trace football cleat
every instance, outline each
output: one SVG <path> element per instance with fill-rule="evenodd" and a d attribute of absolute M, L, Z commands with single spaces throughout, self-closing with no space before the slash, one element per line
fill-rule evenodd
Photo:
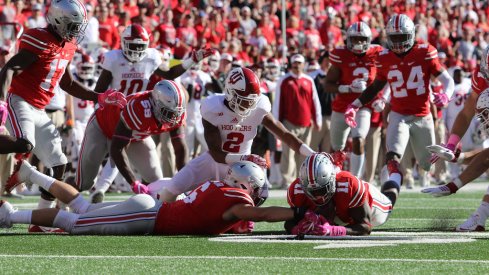
<path fill-rule="evenodd" d="M 485 231 L 485 219 L 483 222 L 482 220 L 479 213 L 475 212 L 463 223 L 459 225 L 455 228 L 455 231 L 460 232 L 480 232 Z"/>
<path fill-rule="evenodd" d="M 34 225 L 30 224 L 32 225 L 29 225 L 28 232 L 31 233 L 66 233 L 65 231 L 59 228 L 46 227 L 42 226 Z"/>
<path fill-rule="evenodd" d="M 6 201 L 2 200 L 0 202 L 0 228 L 11 228 L 12 226 L 11 220 L 10 218 L 12 213 L 13 213 L 16 211 L 11 204 Z"/>
<path fill-rule="evenodd" d="M 34 168 L 29 164 L 23 160 L 18 160 L 15 165 L 12 173 L 8 179 L 7 180 L 5 187 L 6 192 L 10 193 L 15 187 L 24 182 L 27 180 L 30 174 Z"/>

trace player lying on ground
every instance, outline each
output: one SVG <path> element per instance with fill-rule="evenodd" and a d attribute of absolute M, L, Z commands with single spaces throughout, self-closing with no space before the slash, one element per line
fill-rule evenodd
<path fill-rule="evenodd" d="M 320 215 L 315 223 L 307 223 L 304 219 L 296 225 L 293 221 L 286 221 L 285 226 L 286 230 L 295 234 L 311 234 L 335 236 L 352 235 L 369 235 L 373 227 L 385 224 L 392 210 L 399 191 L 392 188 L 382 188 L 382 193 L 372 185 L 355 177 L 349 172 L 339 170 L 333 163 L 329 155 L 322 153 L 310 156 L 302 163 L 299 176 L 288 188 L 288 204 L 293 207 L 304 207 Z"/>
<path fill-rule="evenodd" d="M 432 188 L 427 188 L 422 190 L 423 193 L 429 193 L 435 197 L 448 196 L 455 193 L 461 188 L 470 182 L 476 179 L 484 173 L 489 167 L 489 148 L 487 148 L 476 155 L 464 171 L 454 180 L 450 183 Z M 456 231 L 484 231 L 486 221 L 489 216 L 489 186 L 478 209 L 463 223 L 456 227 Z M 480 122 L 480 129 L 485 135 L 489 134 L 489 88 L 481 93 L 477 100 L 475 108 L 477 112 L 477 117 Z M 450 161 L 457 161 L 456 154 L 450 148 L 446 148 L 446 150 L 440 150 L 441 146 L 437 146 L 439 151 L 432 150 L 439 158 Z"/>
<path fill-rule="evenodd" d="M 43 187 L 72 209 L 73 213 L 55 209 L 26 210 L 16 211 L 9 202 L 0 201 L 0 228 L 9 228 L 14 224 L 35 224 L 41 226 L 58 227 L 72 234 L 88 234 L 135 235 L 154 234 L 175 235 L 180 234 L 211 235 L 225 232 L 241 220 L 262 221 L 272 222 L 292 220 L 298 222 L 313 213 L 308 214 L 302 209 L 293 209 L 281 207 L 271 207 L 257 208 L 264 201 L 260 195 L 265 185 L 265 175 L 262 168 L 250 161 L 242 161 L 232 164 L 224 181 L 209 181 L 202 184 L 190 193 L 185 199 L 170 203 L 164 203 L 144 194 L 138 194 L 122 202 L 111 202 L 95 204 L 89 204 L 73 186 L 40 173 L 25 161 L 13 175 L 17 183 L 29 181 Z"/>

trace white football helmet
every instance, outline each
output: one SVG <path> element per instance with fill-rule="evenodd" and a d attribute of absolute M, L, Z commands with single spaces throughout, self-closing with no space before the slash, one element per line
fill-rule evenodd
<path fill-rule="evenodd" d="M 138 24 L 132 24 L 125 28 L 121 35 L 121 47 L 124 55 L 129 61 L 134 62 L 138 62 L 144 58 L 146 54 L 146 50 L 149 44 L 149 35 L 145 28 Z"/>
<path fill-rule="evenodd" d="M 96 57 L 96 74 L 97 78 L 101 73 L 103 69 L 101 65 L 103 63 L 105 56 L 105 54 L 109 51 L 108 49 L 104 47 L 101 47 L 96 49 L 94 54 L 93 55 L 95 59 Z"/>
<path fill-rule="evenodd" d="M 336 174 L 335 167 L 329 158 L 323 154 L 318 153 L 310 156 L 305 159 L 300 168 L 299 177 L 304 192 L 316 205 L 324 205 L 328 203 L 334 195 L 336 191 Z"/>
<path fill-rule="evenodd" d="M 181 122 L 183 116 L 185 112 L 186 106 L 186 98 L 185 93 L 181 87 L 176 82 L 169 80 L 162 80 L 156 84 L 151 92 L 152 99 L 151 102 L 154 114 L 157 120 L 163 123 L 168 123 L 172 125 L 176 125 Z"/>
<path fill-rule="evenodd" d="M 220 62 L 220 53 L 217 51 L 215 51 L 210 57 L 209 55 L 208 61 L 209 67 L 212 72 L 217 72 L 219 68 Z"/>
<path fill-rule="evenodd" d="M 281 74 L 280 62 L 277 59 L 273 58 L 269 58 L 265 64 L 265 76 L 270 80 L 275 80 L 279 78 Z"/>
<path fill-rule="evenodd" d="M 56 0 L 52 1 L 46 16 L 48 22 L 59 36 L 66 41 L 71 41 L 75 38 L 77 45 L 83 39 L 85 30 L 88 23 L 87 18 L 87 12 L 85 7 L 81 1 L 77 0 Z"/>
<path fill-rule="evenodd" d="M 489 80 L 489 46 L 487 46 L 484 50 L 481 57 L 480 66 L 480 72 L 488 82 Z"/>
<path fill-rule="evenodd" d="M 230 108 L 237 114 L 242 117 L 248 116 L 252 110 L 256 108 L 257 103 L 260 96 L 260 83 L 258 78 L 253 71 L 247 68 L 238 67 L 231 70 L 226 77 L 224 91 Z"/>
<path fill-rule="evenodd" d="M 77 63 L 76 68 L 76 73 L 79 78 L 83 80 L 87 80 L 94 79 L 95 75 L 95 63 L 92 57 L 86 54 L 82 54 L 81 56 L 81 60 Z"/>
<path fill-rule="evenodd" d="M 400 54 L 404 53 L 411 49 L 414 44 L 415 40 L 415 27 L 413 21 L 407 16 L 403 14 L 394 14 L 389 20 L 386 27 L 387 41 L 387 47 L 395 53 Z"/>
<path fill-rule="evenodd" d="M 264 170 L 256 164 L 252 162 L 248 161 L 239 161 L 231 165 L 225 178 L 224 182 L 230 186 L 242 189 L 248 191 L 248 192 L 254 201 L 255 206 L 259 206 L 265 201 L 269 193 L 265 191 L 267 187 L 266 183 Z"/>
<path fill-rule="evenodd" d="M 479 128 L 481 132 L 484 136 L 489 136 L 489 88 L 488 88 L 482 92 L 478 97 L 476 106 L 477 112 L 476 117 L 480 124 L 479 123 Z"/>
<path fill-rule="evenodd" d="M 369 49 L 371 42 L 372 37 L 372 33 L 369 27 L 366 23 L 362 22 L 356 22 L 351 25 L 346 32 L 347 48 L 351 51 L 356 54 L 363 54 Z"/>

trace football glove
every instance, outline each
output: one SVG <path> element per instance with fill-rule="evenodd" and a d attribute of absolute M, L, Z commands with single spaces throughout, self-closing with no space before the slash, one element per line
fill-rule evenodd
<path fill-rule="evenodd" d="M 252 221 L 239 221 L 239 222 L 232 226 L 226 233 L 239 234 L 245 234 L 252 233 L 254 229 L 254 222 Z"/>
<path fill-rule="evenodd" d="M 444 93 L 434 93 L 434 98 L 433 102 L 438 108 L 442 108 L 447 106 L 449 102 L 449 100 L 448 96 Z"/>
<path fill-rule="evenodd" d="M 191 55 L 193 62 L 198 63 L 204 59 L 212 55 L 216 52 L 216 50 L 211 48 L 203 48 L 201 49 L 192 51 Z"/>
<path fill-rule="evenodd" d="M 267 161 L 263 158 L 262 157 L 255 154 L 252 154 L 248 155 L 243 155 L 241 158 L 241 160 L 250 161 L 262 167 L 262 168 L 269 169 Z"/>
<path fill-rule="evenodd" d="M 383 111 L 385 107 L 385 100 L 383 98 L 379 98 L 379 99 L 374 100 L 371 105 L 374 110 L 374 111 L 379 113 Z"/>
<path fill-rule="evenodd" d="M 305 214 L 303 219 L 299 221 L 299 223 L 292 228 L 292 234 L 297 235 L 324 235 L 328 232 L 324 225 L 330 225 L 324 217 L 309 210 Z"/>
<path fill-rule="evenodd" d="M 448 184 L 435 187 L 422 189 L 421 192 L 424 193 L 430 194 L 434 197 L 437 197 L 448 196 L 452 194 L 456 193 L 459 188 L 452 182 L 448 183 Z"/>
<path fill-rule="evenodd" d="M 358 125 L 357 124 L 355 120 L 356 114 L 357 113 L 359 109 L 360 108 L 352 104 L 349 104 L 346 110 L 344 115 L 345 117 L 345 121 L 348 126 L 352 128 L 354 128 Z"/>
<path fill-rule="evenodd" d="M 354 93 L 362 93 L 367 87 L 367 82 L 361 79 L 355 79 L 350 85 L 350 90 Z"/>
<path fill-rule="evenodd" d="M 121 93 L 114 89 L 110 89 L 102 93 L 101 92 L 98 96 L 98 100 L 99 108 L 102 109 L 106 106 L 109 105 L 116 105 L 120 108 L 124 108 L 127 103 L 125 96 Z"/>
<path fill-rule="evenodd" d="M 132 183 L 132 191 L 136 194 L 149 194 L 149 190 L 147 186 L 143 184 L 139 181 L 136 181 Z"/>
<path fill-rule="evenodd" d="M 430 158 L 430 162 L 433 164 L 440 158 L 447 161 L 456 162 L 457 159 L 460 154 L 460 150 L 455 150 L 455 146 L 454 144 L 450 144 L 444 145 L 445 144 L 438 145 L 434 144 L 436 145 L 430 145 L 426 147 L 429 152 L 432 153 L 432 157 Z"/>

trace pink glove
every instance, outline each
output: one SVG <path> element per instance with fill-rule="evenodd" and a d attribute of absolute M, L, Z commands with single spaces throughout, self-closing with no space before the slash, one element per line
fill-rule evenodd
<path fill-rule="evenodd" d="M 212 55 L 216 52 L 216 50 L 211 48 L 204 48 L 197 50 L 193 50 L 191 54 L 192 60 L 196 63 L 198 63 L 204 59 Z"/>
<path fill-rule="evenodd" d="M 266 169 L 268 169 L 269 168 L 267 163 L 265 159 L 260 156 L 259 156 L 255 154 L 251 154 L 249 155 L 245 155 L 241 157 L 241 160 L 250 161 Z"/>
<path fill-rule="evenodd" d="M 323 224 L 325 225 L 322 225 L 324 231 L 327 233 L 322 235 L 329 236 L 345 236 L 346 234 L 346 228 L 343 226 L 334 226 L 327 224 Z"/>
<path fill-rule="evenodd" d="M 226 233 L 241 234 L 245 234 L 252 233 L 254 229 L 254 222 L 250 221 L 241 221 L 237 223 L 233 226 L 233 227 L 226 232 Z"/>
<path fill-rule="evenodd" d="M 435 93 L 433 103 L 437 106 L 435 107 L 441 108 L 446 107 L 449 102 L 449 98 L 448 97 L 445 93 Z"/>
<path fill-rule="evenodd" d="M 8 116 L 8 112 L 7 103 L 3 101 L 0 101 L 0 126 L 3 126 L 5 123 Z"/>
<path fill-rule="evenodd" d="M 149 194 L 149 190 L 147 186 L 143 184 L 139 181 L 134 181 L 132 185 L 132 191 L 136 194 Z"/>
<path fill-rule="evenodd" d="M 110 89 L 106 91 L 105 92 L 98 95 L 98 102 L 100 109 L 102 109 L 107 105 L 116 105 L 120 108 L 124 108 L 127 103 L 127 100 L 126 100 L 124 95 L 116 90 L 114 89 Z"/>
<path fill-rule="evenodd" d="M 297 225 L 292 228 L 292 234 L 297 235 L 326 235 L 327 231 L 325 225 L 329 225 L 326 219 L 322 216 L 317 214 L 312 211 L 308 210 L 304 216 L 304 217 Z"/>
<path fill-rule="evenodd" d="M 352 104 L 349 104 L 346 111 L 345 112 L 344 117 L 345 115 L 345 121 L 348 126 L 352 128 L 354 128 L 358 125 L 357 124 L 355 120 L 356 114 L 359 109 L 360 108 Z"/>

